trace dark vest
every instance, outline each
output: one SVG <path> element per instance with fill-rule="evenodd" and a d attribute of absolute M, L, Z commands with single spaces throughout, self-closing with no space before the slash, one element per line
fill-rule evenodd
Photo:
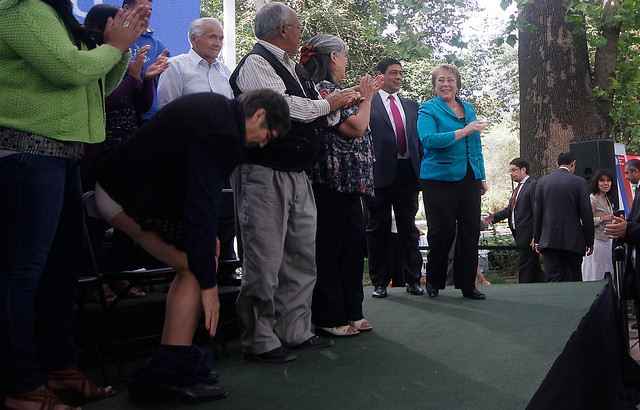
<path fill-rule="evenodd" d="M 303 123 L 292 119 L 290 131 L 284 136 L 279 137 L 262 148 L 247 148 L 242 162 L 252 163 L 282 171 L 302 171 L 308 168 L 317 154 L 320 140 L 317 134 L 318 129 L 326 125 L 326 119 L 322 117 L 308 123 Z M 295 79 L 281 62 L 268 50 L 258 42 L 254 47 L 239 63 L 230 78 L 230 85 L 236 97 L 242 93 L 236 83 L 239 71 L 248 56 L 254 54 L 260 55 L 267 61 L 283 81 L 286 88 L 285 93 L 289 95 L 312 99 L 320 99 L 310 75 L 302 66 L 296 64 L 295 70 L 300 82 Z"/>

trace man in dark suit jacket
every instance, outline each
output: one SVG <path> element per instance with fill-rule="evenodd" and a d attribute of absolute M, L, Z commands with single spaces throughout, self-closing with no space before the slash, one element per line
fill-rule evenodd
<path fill-rule="evenodd" d="M 519 257 L 519 283 L 525 283 L 545 282 L 544 272 L 541 267 L 538 254 L 533 248 L 533 215 L 535 203 L 535 192 L 537 181 L 529 176 L 530 163 L 526 159 L 516 158 L 510 162 L 509 172 L 512 180 L 518 184 L 513 192 L 508 205 L 502 210 L 483 218 L 485 223 L 496 222 L 507 219 L 518 249 Z"/>
<path fill-rule="evenodd" d="M 581 267 L 582 259 L 586 250 L 588 256 L 593 252 L 594 236 L 594 227 L 593 216 L 589 196 L 589 189 L 586 180 L 572 174 L 575 170 L 575 156 L 569 152 L 559 154 L 557 164 L 559 168 L 555 172 L 540 179 L 537 184 L 536 191 L 536 200 L 534 212 L 534 239 L 536 250 L 543 253 L 546 273 L 548 281 L 582 281 Z"/>
<path fill-rule="evenodd" d="M 398 235 L 400 241 L 402 265 L 408 292 L 415 295 L 424 294 L 419 282 L 421 273 L 422 257 L 418 247 L 419 231 L 415 225 L 415 216 L 418 210 L 419 168 L 422 154 L 417 134 L 417 121 L 418 103 L 397 95 L 402 85 L 402 67 L 398 60 L 387 58 L 380 61 L 377 67 L 378 75 L 384 75 L 384 86 L 373 99 L 371 111 L 370 126 L 376 159 L 374 166 L 374 178 L 375 198 L 364 198 L 369 215 L 369 221 L 366 232 L 369 260 L 369 271 L 374 288 L 373 297 L 386 297 L 391 269 L 391 211 L 393 206 Z"/>
<path fill-rule="evenodd" d="M 627 245 L 627 260 L 625 266 L 625 276 L 630 275 L 634 276 L 635 288 L 626 290 L 627 296 L 635 298 L 636 308 L 639 304 L 640 294 L 640 215 L 640 196 L 637 187 L 633 203 L 627 219 L 614 216 L 611 224 L 605 226 L 605 232 L 610 238 L 615 239 L 621 238 Z M 625 177 L 629 180 L 631 184 L 638 184 L 640 181 L 640 160 L 632 159 L 625 164 Z"/>

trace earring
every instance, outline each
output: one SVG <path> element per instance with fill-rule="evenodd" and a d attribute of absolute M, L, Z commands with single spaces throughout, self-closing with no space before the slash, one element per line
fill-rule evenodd
<path fill-rule="evenodd" d="M 334 70 L 337 71 L 338 71 L 338 67 L 335 67 Z"/>

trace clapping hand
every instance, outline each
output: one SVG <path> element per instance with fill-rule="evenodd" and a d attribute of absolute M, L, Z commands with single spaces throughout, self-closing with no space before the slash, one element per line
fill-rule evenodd
<path fill-rule="evenodd" d="M 166 55 L 169 49 L 165 49 L 161 54 L 156 57 L 156 62 L 148 67 L 145 73 L 145 79 L 149 79 L 154 78 L 158 76 L 168 68 L 169 64 L 169 59 Z"/>
<path fill-rule="evenodd" d="M 147 28 L 151 10 L 150 6 L 142 5 L 138 5 L 135 9 L 128 11 L 119 10 L 114 18 L 108 17 L 103 34 L 105 44 L 109 44 L 119 49 L 122 53 L 126 52 L 129 48 Z"/>
<path fill-rule="evenodd" d="M 136 57 L 134 61 L 131 65 L 129 69 L 129 74 L 137 80 L 139 80 L 141 75 L 146 56 L 147 53 L 150 48 L 150 45 L 146 45 L 138 49 L 136 53 Z"/>

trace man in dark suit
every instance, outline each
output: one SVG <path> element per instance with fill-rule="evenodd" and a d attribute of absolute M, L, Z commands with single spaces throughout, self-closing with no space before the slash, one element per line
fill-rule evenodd
<path fill-rule="evenodd" d="M 536 250 L 543 254 L 547 277 L 547 281 L 582 281 L 581 266 L 582 260 L 586 250 L 588 256 L 593 252 L 594 236 L 594 227 L 593 216 L 589 196 L 589 189 L 586 180 L 572 174 L 575 170 L 575 156 L 569 152 L 559 154 L 557 163 L 558 167 L 557 171 L 540 179 L 537 184 L 534 214 L 534 239 Z"/>
<path fill-rule="evenodd" d="M 384 75 L 384 86 L 372 100 L 370 126 L 376 159 L 374 166 L 374 178 L 375 198 L 364 198 L 369 215 L 369 221 L 366 234 L 369 259 L 369 270 L 371 279 L 374 286 L 373 297 L 383 298 L 387 296 L 387 287 L 392 268 L 391 255 L 391 211 L 393 207 L 398 235 L 400 241 L 402 266 L 408 293 L 421 296 L 424 292 L 419 283 L 421 271 L 422 257 L 418 247 L 419 231 L 415 225 L 415 216 L 418 210 L 419 172 L 421 149 L 417 134 L 417 121 L 418 103 L 397 95 L 402 85 L 402 68 L 398 59 L 384 58 L 377 66 L 378 75 Z"/>
<path fill-rule="evenodd" d="M 535 192 L 537 181 L 529 176 L 530 163 L 526 159 L 516 158 L 510 162 L 509 172 L 512 180 L 518 184 L 513 192 L 508 205 L 502 210 L 483 218 L 485 223 L 496 222 L 507 219 L 518 249 L 519 257 L 519 283 L 526 283 L 545 282 L 544 273 L 541 267 L 538 254 L 533 248 L 533 215 L 535 203 Z"/>
<path fill-rule="evenodd" d="M 635 289 L 628 289 L 628 296 L 632 296 L 637 307 L 639 305 L 640 293 L 640 262 L 638 248 L 640 245 L 640 197 L 637 186 L 632 206 L 627 219 L 614 216 L 611 224 L 605 226 L 605 232 L 609 238 L 616 239 L 620 238 L 627 244 L 627 260 L 625 266 L 625 276 L 630 275 L 635 276 Z M 631 184 L 638 184 L 640 181 L 640 160 L 632 159 L 625 164 L 625 177 L 629 180 Z"/>

